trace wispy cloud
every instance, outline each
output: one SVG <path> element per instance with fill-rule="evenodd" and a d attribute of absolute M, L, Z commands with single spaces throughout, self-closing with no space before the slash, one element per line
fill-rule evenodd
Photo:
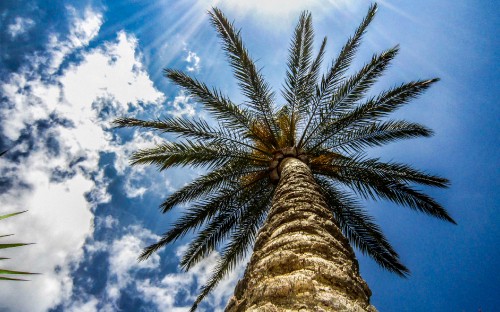
<path fill-rule="evenodd" d="M 14 23 L 8 25 L 7 28 L 7 33 L 12 37 L 10 38 L 14 39 L 30 30 L 35 24 L 35 23 L 32 19 L 28 18 L 20 17 L 16 17 L 14 21 Z"/>
<path fill-rule="evenodd" d="M 79 12 L 75 9 L 71 7 L 67 7 L 71 18 L 71 26 L 69 34 L 63 38 L 61 38 L 55 33 L 51 34 L 47 48 L 49 56 L 47 60 L 49 65 L 47 68 L 48 73 L 51 74 L 58 70 L 66 56 L 81 48 L 86 47 L 90 42 L 98 33 L 103 21 L 101 13 L 89 8 L 82 12 Z"/>
<path fill-rule="evenodd" d="M 197 54 L 197 53 L 190 50 L 186 50 L 187 54 L 185 61 L 190 65 L 186 66 L 186 70 L 190 72 L 198 72 L 200 69 L 200 63 L 201 59 Z"/>

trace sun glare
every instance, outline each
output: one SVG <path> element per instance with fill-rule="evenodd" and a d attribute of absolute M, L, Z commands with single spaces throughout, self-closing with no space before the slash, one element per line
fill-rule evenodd
<path fill-rule="evenodd" d="M 252 13 L 268 16 L 270 15 L 275 16 L 294 14 L 303 10 L 311 10 L 328 7 L 334 9 L 335 9 L 352 5 L 361 2 L 356 0 L 352 1 L 346 0 L 330 0 L 326 1 L 322 0 L 309 0 L 305 1 L 301 0 L 277 0 L 271 1 L 265 0 L 243 1 L 216 0 L 212 2 L 218 6 L 226 7 L 228 10 L 243 14 Z"/>

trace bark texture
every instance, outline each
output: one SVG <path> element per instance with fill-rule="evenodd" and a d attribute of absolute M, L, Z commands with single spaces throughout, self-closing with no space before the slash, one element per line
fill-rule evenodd
<path fill-rule="evenodd" d="M 250 311 L 270 312 L 276 311 L 377 311 L 369 302 L 371 292 L 364 280 L 360 277 L 358 264 L 353 251 L 348 242 L 333 221 L 332 216 L 324 201 L 307 165 L 295 158 L 285 158 L 280 164 L 280 180 L 273 198 L 273 203 L 265 223 L 257 237 L 252 256 L 243 278 L 238 283 L 225 311 L 229 312 Z"/>

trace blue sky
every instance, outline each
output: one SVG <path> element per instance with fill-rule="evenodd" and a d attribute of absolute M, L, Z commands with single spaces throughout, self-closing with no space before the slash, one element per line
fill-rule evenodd
<path fill-rule="evenodd" d="M 202 172 L 184 168 L 159 173 L 153 168 L 128 166 L 130 152 L 172 137 L 137 131 L 112 129 L 110 123 L 117 116 L 135 116 L 148 119 L 165 115 L 205 117 L 203 108 L 162 77 L 162 68 L 182 69 L 231 96 L 236 101 L 243 101 L 205 11 L 217 4 L 242 30 L 243 39 L 268 81 L 278 91 L 283 82 L 289 40 L 301 10 L 312 11 L 317 40 L 328 35 L 327 60 L 332 58 L 363 17 L 370 3 L 362 0 L 260 1 L 106 1 L 4 1 L 0 2 L 0 149 L 11 149 L 0 161 L 0 214 L 28 209 L 28 213 L 1 222 L 0 234 L 15 233 L 13 240 L 37 243 L 28 247 L 1 252 L 14 260 L 4 260 L 2 266 L 43 273 L 24 283 L 7 283 L 0 288 L 0 311 L 186 311 L 217 258 L 216 252 L 188 273 L 178 271 L 178 257 L 189 238 L 176 242 L 145 262 L 135 262 L 140 250 L 160 236 L 182 209 L 164 217 L 157 209 L 163 198 Z M 397 113 L 398 117 L 425 124 L 435 131 L 435 137 L 398 143 L 368 151 L 385 160 L 403 161 L 452 180 L 452 186 L 446 190 L 425 189 L 447 208 L 457 222 L 455 226 L 385 202 L 365 203 L 413 274 L 404 280 L 379 268 L 373 261 L 359 254 L 361 274 L 373 290 L 372 303 L 381 311 L 495 311 L 500 304 L 499 191 L 499 77 L 498 4 L 492 1 L 379 1 L 380 8 L 353 66 L 357 69 L 375 53 L 400 43 L 401 52 L 374 91 L 410 80 L 435 77 L 443 79 L 424 95 Z M 221 311 L 232 291 L 243 264 L 200 306 L 203 311 Z"/>

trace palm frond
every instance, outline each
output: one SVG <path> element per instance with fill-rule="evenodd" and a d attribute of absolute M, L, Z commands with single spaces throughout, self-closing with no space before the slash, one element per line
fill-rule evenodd
<path fill-rule="evenodd" d="M 248 209 L 256 209 L 255 207 L 260 206 L 264 203 L 269 201 L 269 197 L 272 192 L 272 188 L 269 179 L 264 179 L 260 178 L 252 189 L 241 193 L 235 198 L 228 210 L 224 210 L 220 209 L 216 216 L 203 228 L 193 240 L 184 254 L 181 261 L 181 266 L 186 270 L 188 270 L 215 249 L 245 217 L 249 213 Z"/>
<path fill-rule="evenodd" d="M 201 292 L 189 312 L 195 311 L 198 305 L 218 284 L 226 275 L 230 271 L 236 266 L 236 264 L 244 258 L 248 249 L 254 243 L 257 232 L 266 216 L 266 212 L 268 211 L 272 194 L 270 191 L 267 195 L 268 199 L 264 202 L 256 202 L 255 206 L 246 208 L 246 212 L 241 218 L 241 220 L 231 236 L 228 243 L 223 249 L 221 257 L 217 263 L 213 273 L 205 285 L 201 288 Z"/>
<path fill-rule="evenodd" d="M 429 196 L 414 189 L 405 182 L 409 180 L 413 182 L 435 186 L 446 187 L 447 179 L 431 177 L 412 170 L 406 166 L 390 165 L 384 166 L 383 163 L 378 163 L 378 166 L 369 167 L 370 161 L 365 162 L 354 159 L 339 158 L 335 160 L 334 164 L 330 166 L 324 166 L 319 170 L 313 168 L 314 173 L 323 175 L 334 179 L 344 184 L 349 187 L 355 192 L 364 198 L 375 200 L 382 198 L 427 214 L 452 223 L 456 223 L 442 206 Z M 398 175 L 394 174 L 396 169 L 409 170 Z M 388 173 L 392 171 L 392 176 Z"/>
<path fill-rule="evenodd" d="M 240 34 L 218 8 L 214 8 L 209 13 L 213 24 L 223 42 L 223 48 L 226 52 L 231 66 L 234 70 L 234 74 L 239 83 L 242 93 L 250 100 L 248 104 L 263 120 L 270 134 L 276 133 L 277 127 L 274 120 L 273 97 L 273 93 L 261 74 L 256 68 L 255 64 L 243 44 Z"/>
<path fill-rule="evenodd" d="M 391 61 L 395 58 L 399 50 L 398 45 L 378 55 L 373 55 L 372 60 L 354 75 L 348 79 L 337 88 L 335 93 L 332 97 L 332 99 L 328 104 L 327 108 L 334 111 L 331 112 L 327 111 L 326 115 L 335 115 L 336 111 L 341 111 L 346 108 L 352 107 L 353 104 L 364 96 L 369 89 L 389 66 Z"/>
<path fill-rule="evenodd" d="M 304 100 L 298 103 L 297 111 L 298 111 L 300 117 L 309 116 L 311 108 L 311 103 L 317 94 L 316 85 L 318 81 L 319 73 L 325 52 L 326 45 L 327 41 L 327 37 L 324 37 L 320 46 L 320 48 L 315 58 L 312 62 L 310 66 L 309 71 L 303 82 L 303 94 Z M 303 120 L 305 118 L 299 118 L 299 121 Z"/>
<path fill-rule="evenodd" d="M 172 117 L 167 117 L 151 121 L 147 121 L 134 118 L 119 118 L 114 120 L 113 123 L 117 128 L 134 127 L 145 128 L 161 132 L 162 133 L 173 133 L 180 137 L 201 140 L 211 140 L 223 136 L 203 119 L 191 119 Z"/>
<path fill-rule="evenodd" d="M 184 203 L 196 200 L 210 193 L 227 188 L 236 183 L 239 178 L 248 174 L 261 172 L 263 168 L 248 166 L 247 160 L 237 160 L 237 161 L 229 163 L 220 168 L 214 170 L 194 180 L 182 188 L 171 194 L 169 196 L 161 205 L 162 212 L 165 213 L 170 210 L 175 206 Z"/>
<path fill-rule="evenodd" d="M 324 128 L 329 129 L 330 125 L 329 121 L 333 120 L 341 113 L 350 108 L 359 100 L 364 96 L 371 86 L 375 83 L 377 78 L 385 71 L 400 49 L 396 46 L 378 55 L 374 55 L 371 61 L 367 64 L 357 73 L 340 85 L 337 89 L 331 100 L 322 107 L 319 114 L 313 119 L 309 133 L 303 141 L 303 145 L 307 147 L 307 142 L 314 137 L 317 132 L 321 133 Z M 319 145 L 325 140 L 320 140 Z M 318 147 L 314 146 L 311 149 Z"/>
<path fill-rule="evenodd" d="M 369 147 L 379 146 L 399 140 L 421 137 L 429 137 L 433 134 L 432 130 L 422 125 L 405 121 L 399 120 L 395 121 L 374 122 L 370 124 L 364 124 L 357 129 L 352 127 L 342 130 L 331 137 L 320 146 L 325 149 L 332 150 L 340 149 L 345 152 L 360 152 Z"/>
<path fill-rule="evenodd" d="M 288 104 L 291 114 L 289 128 L 294 129 L 297 116 L 297 111 L 306 104 L 307 100 L 311 93 L 307 83 L 312 79 L 308 76 L 315 73 L 311 70 L 312 48 L 314 37 L 312 26 L 312 19 L 311 14 L 307 12 L 303 12 L 295 29 L 290 48 L 289 49 L 288 68 L 286 73 L 286 77 L 283 95 Z M 288 140 L 294 139 L 294 136 Z M 320 55 L 322 54 L 320 49 Z"/>
<path fill-rule="evenodd" d="M 179 218 L 168 232 L 164 233 L 159 241 L 145 248 L 139 257 L 139 260 L 145 260 L 155 252 L 167 244 L 174 241 L 183 236 L 190 231 L 193 231 L 197 229 L 206 221 L 216 215 L 219 210 L 230 210 L 233 202 L 242 192 L 249 192 L 251 193 L 256 184 L 264 175 L 242 184 L 238 183 L 234 183 L 226 188 L 222 189 L 218 192 L 214 194 L 211 194 L 189 208 L 189 209 L 183 216 Z"/>
<path fill-rule="evenodd" d="M 154 121 L 146 121 L 134 118 L 119 118 L 113 121 L 113 124 L 117 127 L 121 128 L 128 127 L 136 127 L 150 129 L 162 132 L 163 133 L 173 133 L 177 135 L 177 137 L 189 139 L 209 141 L 213 141 L 224 144 L 226 142 L 233 144 L 241 145 L 247 148 L 253 149 L 261 153 L 270 155 L 267 151 L 257 148 L 248 142 L 247 131 L 237 131 L 235 128 L 230 130 L 223 127 L 214 128 L 208 124 L 205 120 L 201 119 L 169 118 L 165 117 Z"/>
<path fill-rule="evenodd" d="M 316 88 L 317 90 L 306 122 L 303 131 L 302 135 L 299 140 L 298 146 L 302 148 L 304 137 L 310 132 L 309 127 L 311 123 L 316 116 L 321 106 L 325 104 L 325 100 L 328 101 L 331 97 L 335 89 L 342 80 L 344 74 L 348 69 L 361 42 L 361 40 L 367 28 L 373 19 L 377 10 L 377 4 L 372 4 L 369 9 L 367 14 L 356 30 L 353 36 L 349 38 L 336 59 L 333 63 L 326 75 L 322 78 L 321 82 Z"/>
<path fill-rule="evenodd" d="M 238 130 L 243 129 L 247 130 L 247 134 L 254 140 L 271 148 L 271 146 L 266 138 L 261 136 L 253 130 L 257 115 L 246 109 L 237 106 L 215 89 L 211 91 L 205 84 L 197 80 L 178 70 L 166 69 L 165 72 L 165 76 L 172 81 L 186 90 L 188 94 L 194 97 L 198 101 L 204 105 L 204 107 L 227 127 L 234 130 Z"/>
<path fill-rule="evenodd" d="M 1 243 L 0 245 L 0 249 L 3 249 L 12 248 L 24 246 L 32 244 L 33 243 Z"/>
<path fill-rule="evenodd" d="M 21 211 L 17 212 L 4 215 L 0 215 L 0 220 L 8 218 L 14 216 L 27 212 L 27 210 L 23 210 L 25 211 Z"/>
<path fill-rule="evenodd" d="M 312 141 L 314 141 L 306 147 L 311 153 L 315 149 L 320 148 L 322 143 L 328 141 L 333 136 L 343 130 L 348 131 L 354 130 L 360 127 L 368 125 L 379 119 L 388 115 L 421 94 L 434 83 L 440 80 L 436 78 L 422 81 L 417 81 L 406 83 L 383 92 L 379 95 L 366 101 L 366 102 L 351 110 L 344 113 L 332 120 L 323 124 L 321 130 Z"/>
<path fill-rule="evenodd" d="M 35 273 L 20 271 L 16 271 L 10 270 L 0 269 L 0 274 L 7 274 L 24 275 L 33 275 L 38 274 L 40 273 Z"/>
<path fill-rule="evenodd" d="M 30 281 L 28 280 L 19 278 L 9 277 L 12 275 L 37 275 L 40 273 L 35 273 L 23 271 L 9 270 L 0 268 L 0 280 L 17 281 Z M 9 259 L 7 258 L 0 258 L 0 260 Z"/>
<path fill-rule="evenodd" d="M 362 113 L 362 117 L 360 121 L 365 121 L 369 119 L 373 120 L 376 118 L 384 117 L 393 112 L 405 104 L 416 98 L 428 89 L 433 84 L 439 81 L 439 78 L 432 78 L 434 79 L 420 80 L 402 84 L 399 86 L 383 92 L 378 96 L 368 101 L 351 112 L 353 113 L 360 112 Z"/>
<path fill-rule="evenodd" d="M 0 268 L 0 276 L 0 280 L 19 281 L 26 281 L 28 280 L 6 276 L 1 276 L 2 275 L 33 275 L 39 273 L 34 273 L 22 271 L 17 271 L 4 269 Z M 0 243 L 0 249 L 3 249 L 20 247 L 33 244 L 31 243 Z M 26 212 L 27 210 L 24 211 L 16 212 L 4 215 L 0 215 L 0 220 L 12 217 Z M 12 234 L 2 235 L 0 237 L 4 237 L 11 236 Z M 9 258 L 2 257 L 0 260 L 5 260 Z M 0 153 L 0 157 L 6 153 L 4 152 Z"/>
<path fill-rule="evenodd" d="M 316 180 L 321 188 L 324 197 L 333 215 L 335 220 L 350 243 L 360 250 L 364 254 L 368 255 L 372 258 L 382 267 L 403 277 L 408 275 L 409 271 L 400 261 L 398 255 L 383 234 L 380 228 L 374 222 L 373 218 L 366 213 L 355 199 L 335 189 L 333 185 L 325 179 L 320 176 L 316 176 Z"/>
<path fill-rule="evenodd" d="M 131 157 L 131 161 L 132 165 L 144 164 L 147 165 L 156 165 L 161 171 L 176 166 L 184 166 L 189 165 L 194 167 L 203 166 L 210 168 L 219 167 L 234 159 L 244 159 L 256 163 L 267 163 L 266 159 L 260 158 L 252 154 L 236 145 L 222 144 L 215 142 L 204 143 L 199 141 L 195 142 L 188 141 L 186 142 L 169 142 L 155 146 L 156 147 L 142 149 L 134 153 Z"/>

